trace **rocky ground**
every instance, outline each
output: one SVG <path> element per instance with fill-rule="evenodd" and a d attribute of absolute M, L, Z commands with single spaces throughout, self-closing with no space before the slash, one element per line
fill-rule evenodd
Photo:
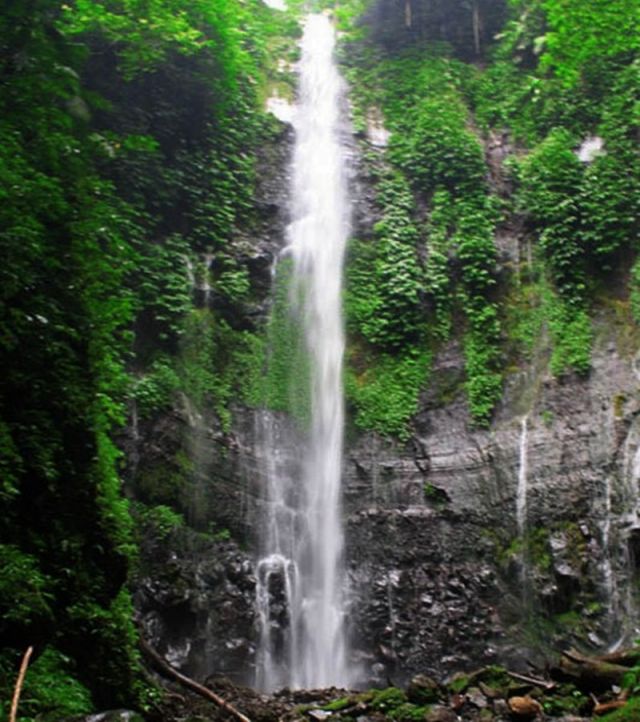
<path fill-rule="evenodd" d="M 530 677 L 510 672 L 503 667 L 489 666 L 468 674 L 457 674 L 441 683 L 425 675 L 416 675 L 405 689 L 394 687 L 363 691 L 336 689 L 290 691 L 286 689 L 271 695 L 265 695 L 221 677 L 209 677 L 204 686 L 233 707 L 232 711 L 226 710 L 183 686 L 164 683 L 164 697 L 147 716 L 148 722 L 205 722 L 209 721 L 258 722 L 382 722 L 387 719 L 396 722 L 535 722 L 550 720 L 557 722 L 582 722 L 596 717 L 614 722 L 632 722 L 640 719 L 639 700 L 627 700 L 617 681 L 626 668 L 618 662 L 577 656 L 575 660 L 565 657 L 543 671 L 538 670 Z M 81 722 L 134 722 L 130 712 L 120 711 L 85 719 Z M 634 650 L 623 659 L 627 665 L 639 658 L 640 650 Z"/>

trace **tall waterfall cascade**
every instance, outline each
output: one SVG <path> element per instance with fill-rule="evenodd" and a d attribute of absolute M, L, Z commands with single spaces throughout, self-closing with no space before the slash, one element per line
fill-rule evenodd
<path fill-rule="evenodd" d="M 297 354 L 308 376 L 308 411 L 305 431 L 296 439 L 266 411 L 258 419 L 266 467 L 260 555 L 257 565 L 257 609 L 260 626 L 256 686 L 268 691 L 282 686 L 309 688 L 348 684 L 344 615 L 343 532 L 341 518 L 341 482 L 344 421 L 342 379 L 344 340 L 342 317 L 342 267 L 350 214 L 346 173 L 346 149 L 341 141 L 343 85 L 333 58 L 335 32 L 327 15 L 309 15 L 305 24 L 299 68 L 299 99 L 294 118 L 295 138 L 291 195 L 291 221 L 279 264 L 287 260 L 289 314 L 299 321 L 303 352 Z M 293 446 L 295 459 L 293 464 L 285 458 Z"/>

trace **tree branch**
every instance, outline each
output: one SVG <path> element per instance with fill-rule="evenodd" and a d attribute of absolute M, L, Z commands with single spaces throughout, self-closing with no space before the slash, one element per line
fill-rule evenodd
<path fill-rule="evenodd" d="M 16 722 L 18 705 L 21 692 L 30 658 L 33 652 L 33 646 L 29 646 L 26 651 L 23 657 L 16 682 L 10 710 L 9 722 Z"/>
<path fill-rule="evenodd" d="M 139 644 L 140 648 L 144 655 L 152 661 L 157 671 L 166 677 L 175 681 L 203 697 L 223 709 L 236 718 L 240 722 L 251 722 L 251 720 L 222 698 L 206 687 L 176 670 L 145 641 L 140 637 Z M 9 722 L 15 722 L 14 719 Z"/>

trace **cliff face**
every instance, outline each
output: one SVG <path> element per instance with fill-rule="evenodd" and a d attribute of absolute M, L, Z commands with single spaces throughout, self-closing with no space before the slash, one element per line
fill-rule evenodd
<path fill-rule="evenodd" d="M 423 394 L 406 443 L 391 442 L 375 434 L 348 431 L 344 465 L 346 542 L 353 660 L 364 682 L 401 682 L 417 671 L 441 675 L 499 660 L 513 663 L 569 641 L 601 648 L 633 633 L 636 620 L 634 547 L 637 542 L 636 494 L 640 443 L 639 403 L 636 394 L 640 370 L 626 301 L 615 298 L 601 304 L 595 322 L 596 335 L 590 376 L 555 379 L 547 371 L 548 341 L 542 333 L 530 366 L 510 370 L 502 401 L 487 431 L 471 427 L 462 386 L 465 360 L 457 343 L 452 341 L 434 357 L 429 388 Z M 223 431 L 213 415 L 197 415 L 185 404 L 169 415 L 142 424 L 126 443 L 136 463 L 129 475 L 134 488 L 149 470 L 173 464 L 180 449 L 194 462 L 181 502 L 194 529 L 176 529 L 162 542 L 148 538 L 137 584 L 137 606 L 148 638 L 173 661 L 194 673 L 220 672 L 251 683 L 256 647 L 254 552 L 267 459 L 256 438 L 257 413 L 236 404 L 231 429 Z M 265 149 L 258 201 L 262 219 L 259 234 L 242 240 L 246 264 L 253 269 L 263 298 L 267 298 L 269 263 L 279 249 L 286 218 L 286 166 L 290 136 L 284 133 L 279 148 Z M 353 179 L 358 196 L 356 225 L 361 235 L 375 221 L 375 212 L 365 178 Z M 507 234 L 500 245 L 504 267 L 525 251 L 521 237 Z M 298 464 L 296 447 L 281 451 L 292 466 Z M 283 415 L 274 415 L 276 429 L 291 422 Z"/>
<path fill-rule="evenodd" d="M 634 462 L 638 445 L 635 361 L 621 353 L 613 320 L 604 313 L 598 320 L 599 337 L 594 349 L 592 374 L 586 379 L 570 378 L 561 383 L 534 369 L 514 374 L 494 423 L 488 431 L 469 431 L 464 404 L 454 401 L 438 409 L 429 409 L 427 398 L 417 419 L 415 435 L 402 450 L 370 438 L 362 439 L 349 450 L 349 554 L 354 570 L 359 638 L 376 641 L 376 662 L 399 675 L 426 669 L 437 674 L 490 661 L 516 658 L 571 641 L 603 648 L 631 632 L 636 622 L 633 579 L 635 575 L 634 551 L 637 529 Z M 526 466 L 526 526 L 519 531 L 517 521 L 517 495 L 523 462 Z M 437 372 L 448 373 L 462 363 L 458 353 L 453 349 L 436 362 Z"/>

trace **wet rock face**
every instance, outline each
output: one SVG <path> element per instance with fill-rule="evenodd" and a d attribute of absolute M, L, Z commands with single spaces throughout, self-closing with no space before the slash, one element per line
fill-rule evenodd
<path fill-rule="evenodd" d="M 289 200 L 290 188 L 289 167 L 294 138 L 293 127 L 287 123 L 281 123 L 271 120 L 278 128 L 271 141 L 262 145 L 256 161 L 255 223 L 243 233 L 242 229 L 233 244 L 234 249 L 238 249 L 239 260 L 246 265 L 254 294 L 267 299 L 271 286 L 271 268 L 277 255 L 285 244 L 286 227 L 290 221 L 289 214 Z"/>
<path fill-rule="evenodd" d="M 426 507 L 409 507 L 403 510 L 367 509 L 350 518 L 347 542 L 350 559 L 358 562 L 351 569 L 354 611 L 350 616 L 355 620 L 354 639 L 356 646 L 367 650 L 362 671 L 364 685 L 404 682 L 417 671 L 439 676 L 454 670 L 495 661 L 497 656 L 493 641 L 501 631 L 497 610 L 499 596 L 495 570 L 489 558 L 483 558 L 481 528 L 454 517 L 446 518 Z M 395 539 L 397 546 L 390 544 L 389 539 Z M 490 551 L 485 543 L 484 552 Z"/>
<path fill-rule="evenodd" d="M 205 539 L 188 529 L 180 529 L 162 541 L 147 541 L 142 550 L 144 571 L 136 581 L 135 606 L 146 640 L 174 666 L 200 678 L 212 672 L 224 674 L 239 682 L 251 683 L 252 661 L 255 653 L 254 638 L 255 579 L 251 560 L 233 542 L 219 542 Z"/>
<path fill-rule="evenodd" d="M 635 508 L 640 461 L 640 405 L 634 395 L 637 381 L 632 361 L 611 348 L 612 338 L 603 321 L 594 354 L 593 371 L 588 379 L 569 378 L 561 382 L 535 372 L 515 374 L 507 383 L 504 401 L 489 431 L 470 430 L 462 392 L 439 407 L 433 390 L 425 394 L 412 437 L 404 446 L 368 434 L 351 441 L 345 451 L 346 561 L 350 584 L 348 616 L 356 666 L 363 684 L 405 683 L 416 672 L 436 677 L 498 661 L 518 667 L 524 658 L 534 659 L 545 648 L 573 643 L 602 647 L 633 631 L 636 606 L 633 594 L 638 521 Z M 224 435 L 210 418 L 194 422 L 185 409 L 140 429 L 138 475 L 163 464 L 194 430 L 207 454 L 200 473 L 198 505 L 207 520 L 198 533 L 185 531 L 161 541 L 148 539 L 143 548 L 143 572 L 137 584 L 136 603 L 148 637 L 176 665 L 194 673 L 224 673 L 251 684 L 256 641 L 254 553 L 266 459 L 256 444 L 254 413 L 236 408 L 232 432 Z M 528 415 L 526 529 L 522 539 L 516 523 L 516 496 L 522 449 L 522 419 Z M 463 360 L 454 345 L 435 362 L 435 374 L 459 379 Z M 208 525 L 214 530 L 226 529 L 243 546 L 202 536 Z M 295 463 L 297 450 L 282 450 Z"/>
<path fill-rule="evenodd" d="M 365 662 L 373 682 L 389 678 L 402 684 L 413 671 L 440 675 L 494 661 L 516 662 L 524 653 L 533 658 L 547 647 L 577 641 L 600 648 L 631 632 L 638 618 L 633 586 L 637 492 L 640 465 L 633 471 L 633 461 L 640 458 L 640 407 L 634 391 L 637 382 L 631 359 L 618 354 L 607 320 L 600 318 L 592 372 L 588 379 L 568 378 L 561 382 L 533 369 L 513 376 L 490 431 L 471 430 L 462 394 L 440 407 L 433 401 L 434 390 L 425 395 L 413 438 L 403 447 L 365 436 L 348 449 L 346 466 L 347 548 L 353 595 L 354 640 L 368 650 Z M 516 495 L 524 440 L 527 471 L 526 523 L 522 534 L 516 524 Z M 462 368 L 462 358 L 454 346 L 435 361 L 435 374 L 454 374 Z M 523 439 L 522 418 L 527 415 L 528 435 Z"/>
<path fill-rule="evenodd" d="M 251 298 L 242 302 L 233 301 L 221 294 L 204 279 L 192 278 L 194 302 L 198 307 L 207 306 L 213 309 L 235 328 L 244 329 L 254 329 L 260 327 L 268 312 L 272 268 L 279 253 L 286 244 L 286 229 L 290 221 L 290 160 L 293 148 L 294 132 L 291 124 L 270 118 L 271 126 L 268 135 L 256 153 L 255 185 L 252 211 L 244 216 L 237 219 L 233 238 L 227 249 L 232 255 L 239 268 L 245 268 L 251 289 Z M 215 271 L 215 256 L 201 253 L 200 261 L 210 271 Z"/>

